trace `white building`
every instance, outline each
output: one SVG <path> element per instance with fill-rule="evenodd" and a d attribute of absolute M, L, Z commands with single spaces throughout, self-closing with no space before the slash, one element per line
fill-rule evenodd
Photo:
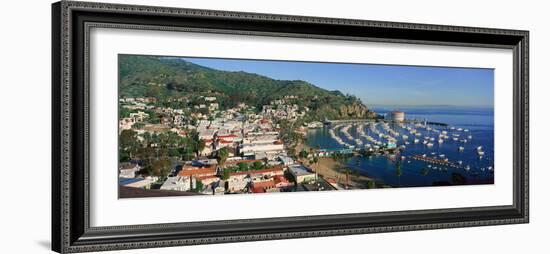
<path fill-rule="evenodd" d="M 289 168 L 290 172 L 295 179 L 297 183 L 301 183 L 305 181 L 314 180 L 316 177 L 315 173 L 311 172 L 311 171 L 301 164 L 294 164 L 289 166 Z"/>
<path fill-rule="evenodd" d="M 278 158 L 281 161 L 283 165 L 288 166 L 294 164 L 294 160 L 291 157 L 283 155 L 279 155 Z"/>
<path fill-rule="evenodd" d="M 395 110 L 386 114 L 386 119 L 391 121 L 398 122 L 403 122 L 405 119 L 405 113 L 401 111 L 397 110 Z"/>
<path fill-rule="evenodd" d="M 119 127 L 120 131 L 125 130 L 131 129 L 132 127 L 135 123 L 135 119 L 133 118 L 122 118 L 119 122 Z"/>
<path fill-rule="evenodd" d="M 230 176 L 228 180 L 226 180 L 227 188 L 228 192 L 239 192 L 248 187 L 250 182 L 250 178 L 249 178 L 247 173 L 235 173 Z"/>
<path fill-rule="evenodd" d="M 213 129 L 201 129 L 199 132 L 199 138 L 202 139 L 207 139 L 205 140 L 211 139 L 209 140 L 213 139 L 215 134 L 217 130 Z"/>
<path fill-rule="evenodd" d="M 144 119 L 149 117 L 149 114 L 146 113 L 142 111 L 140 111 L 136 113 L 130 113 L 130 118 L 133 118 L 135 122 L 142 122 Z"/>
<path fill-rule="evenodd" d="M 252 156 L 258 153 L 259 154 L 263 152 L 267 154 L 272 154 L 284 152 L 284 146 L 282 142 L 276 142 L 272 143 L 268 143 L 250 144 L 251 143 L 241 145 L 240 152 L 245 156 Z"/>
<path fill-rule="evenodd" d="M 136 181 L 131 182 L 127 184 L 124 184 L 123 186 L 135 188 L 149 189 L 150 188 L 152 183 L 154 183 L 157 179 L 158 178 L 149 177 L 145 177 L 147 178 L 140 179 Z"/>
<path fill-rule="evenodd" d="M 190 177 L 174 176 L 172 177 L 168 177 L 167 179 L 160 188 L 162 190 L 167 190 L 184 191 L 188 191 L 196 187 L 196 182 L 193 178 L 191 181 Z"/>
<path fill-rule="evenodd" d="M 137 164 L 129 163 L 125 163 L 119 166 L 119 178 L 135 178 L 136 176 L 136 172 L 138 172 L 140 170 L 140 166 Z"/>

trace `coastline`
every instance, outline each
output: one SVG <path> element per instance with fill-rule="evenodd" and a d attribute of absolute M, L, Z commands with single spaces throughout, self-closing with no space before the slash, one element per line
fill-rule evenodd
<path fill-rule="evenodd" d="M 344 163 L 339 161 L 334 160 L 332 157 L 320 157 L 317 163 L 310 164 L 308 159 L 299 159 L 297 160 L 306 165 L 316 172 L 322 177 L 326 180 L 329 178 L 333 179 L 339 184 L 343 186 L 347 186 L 348 189 L 365 189 L 369 182 L 375 181 L 377 186 L 385 186 L 385 184 L 379 182 L 372 178 L 367 176 L 354 174 L 352 170 L 348 175 L 350 182 L 346 181 L 346 177 L 345 169 L 352 169 Z M 296 147 L 297 153 L 303 149 L 309 153 L 311 147 L 304 142 L 300 142 Z"/>

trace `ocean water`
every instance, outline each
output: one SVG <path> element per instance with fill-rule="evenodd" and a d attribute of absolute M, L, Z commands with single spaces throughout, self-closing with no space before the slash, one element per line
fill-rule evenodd
<path fill-rule="evenodd" d="M 395 124 L 391 124 L 390 127 L 401 134 L 405 134 L 410 137 L 406 140 L 401 137 L 397 139 L 397 145 L 404 145 L 406 141 L 410 142 L 395 161 L 385 156 L 371 156 L 367 157 L 357 156 L 344 160 L 348 167 L 353 170 L 357 170 L 363 175 L 369 176 L 394 187 L 409 187 L 464 184 L 492 184 L 498 169 L 494 169 L 494 114 L 492 108 L 457 107 L 402 107 L 398 109 L 406 113 L 406 119 L 415 119 L 450 124 L 446 127 L 433 125 L 429 126 L 440 131 L 446 130 L 451 138 L 447 139 L 441 144 L 437 142 L 439 133 L 418 129 L 422 134 L 419 144 L 413 144 L 414 135 L 409 134 L 407 130 Z M 323 149 L 340 149 L 345 148 L 330 137 L 328 126 L 324 128 L 309 130 L 306 137 L 308 145 L 314 147 L 318 146 Z M 457 168 L 443 166 L 412 159 L 411 155 L 426 155 L 426 157 L 439 159 L 446 158 L 451 162 L 456 163 L 462 161 L 461 167 Z M 434 146 L 430 148 L 421 143 L 425 136 L 435 138 Z M 359 138 L 366 143 L 366 139 L 360 137 L 357 132 L 357 125 L 349 128 L 349 133 L 355 138 Z M 346 142 L 353 143 L 340 131 L 341 127 L 335 129 L 335 133 Z M 396 108 L 372 108 L 375 112 L 383 114 Z M 459 139 L 467 139 L 467 143 L 452 140 L 452 134 L 459 135 Z M 364 132 L 371 136 L 375 136 L 368 126 L 364 126 Z M 482 157 L 478 156 L 477 149 L 480 145 L 485 153 Z M 386 133 L 379 123 L 375 129 L 381 133 Z M 458 128 L 468 129 L 468 132 L 458 131 Z M 458 146 L 464 146 L 463 152 L 458 150 Z M 404 160 L 400 160 L 400 156 L 404 156 Z M 468 134 L 473 137 L 468 140 Z M 467 165 L 470 170 L 465 170 Z M 452 125 L 455 129 L 451 130 Z"/>

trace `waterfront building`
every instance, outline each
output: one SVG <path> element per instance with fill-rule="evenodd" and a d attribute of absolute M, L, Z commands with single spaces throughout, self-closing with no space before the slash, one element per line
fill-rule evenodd
<path fill-rule="evenodd" d="M 393 110 L 386 115 L 386 119 L 395 122 L 403 122 L 405 119 L 405 113 L 401 111 L 397 110 Z"/>
<path fill-rule="evenodd" d="M 307 181 L 314 180 L 316 177 L 315 173 L 310 171 L 310 170 L 301 164 L 294 164 L 289 166 L 289 169 L 292 176 L 293 176 L 297 183 L 301 183 Z"/>
<path fill-rule="evenodd" d="M 311 122 L 307 124 L 307 127 L 310 128 L 321 128 L 323 127 L 323 123 L 321 122 Z"/>

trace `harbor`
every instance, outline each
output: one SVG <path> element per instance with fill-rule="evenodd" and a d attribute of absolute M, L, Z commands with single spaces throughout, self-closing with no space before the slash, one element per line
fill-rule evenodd
<path fill-rule="evenodd" d="M 404 114 L 395 120 L 391 116 L 383 119 L 369 120 L 325 121 L 325 127 L 309 130 L 307 135 L 308 145 L 313 147 L 318 146 L 317 156 L 332 156 L 336 153 L 348 155 L 345 160 L 345 166 L 362 174 L 394 187 L 407 187 L 433 185 L 445 183 L 453 184 L 452 176 L 459 175 L 467 179 L 469 183 L 491 183 L 493 178 L 494 170 L 493 160 L 494 156 L 492 137 L 493 131 L 490 125 L 492 119 L 486 119 L 487 124 L 478 126 L 451 121 L 443 122 L 453 115 L 443 117 L 435 115 L 420 115 L 410 120 L 406 120 Z M 455 115 L 456 119 L 461 116 Z M 389 111 L 387 115 L 393 112 Z"/>

